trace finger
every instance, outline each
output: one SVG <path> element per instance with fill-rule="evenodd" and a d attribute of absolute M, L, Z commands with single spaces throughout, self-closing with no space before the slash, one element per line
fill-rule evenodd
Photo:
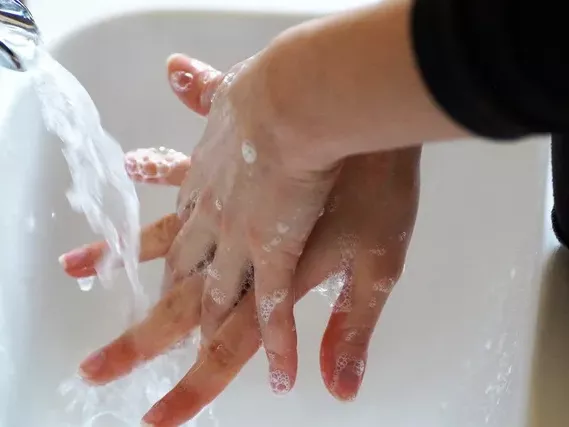
<path fill-rule="evenodd" d="M 240 296 L 247 264 L 245 256 L 235 253 L 238 249 L 232 245 L 220 242 L 216 250 L 214 261 L 206 268 L 207 276 L 202 297 L 201 326 L 202 344 L 207 344 L 233 308 Z"/>
<path fill-rule="evenodd" d="M 200 351 L 198 359 L 191 369 L 175 388 L 171 391 L 146 414 L 144 421 L 149 425 L 157 427 L 168 427 L 182 424 L 194 417 L 226 388 L 258 350 L 262 342 L 256 312 L 254 291 L 245 295 L 238 305 L 229 315 L 210 341 Z M 333 271 L 336 267 L 312 269 L 307 267 L 311 263 L 300 261 L 298 274 L 294 282 L 298 284 L 297 300 L 303 297 Z M 310 251 L 309 254 L 318 253 L 320 257 L 310 255 L 310 261 L 318 259 L 327 266 L 339 266 L 339 259 L 332 250 L 322 257 L 322 252 Z"/>
<path fill-rule="evenodd" d="M 190 167 L 190 158 L 184 154 L 173 150 L 162 147 L 158 148 L 143 148 L 125 153 L 125 167 L 130 178 L 137 182 L 180 186 L 184 179 Z"/>
<path fill-rule="evenodd" d="M 140 263 L 162 257 L 167 253 L 175 238 L 181 228 L 181 222 L 176 214 L 170 214 L 151 224 L 145 226 L 141 232 L 140 243 Z M 75 249 L 61 256 L 59 260 L 63 267 L 66 273 L 74 277 L 88 277 L 96 274 L 96 266 L 106 253 L 108 246 L 106 242 L 96 242 L 81 248 Z"/>
<path fill-rule="evenodd" d="M 94 384 L 105 384 L 129 373 L 138 365 L 154 358 L 167 350 L 189 335 L 199 323 L 203 278 L 197 274 L 179 281 L 173 288 L 151 311 L 144 321 L 130 329 L 111 343 L 89 356 L 80 366 L 80 373 L 83 378 Z"/>
<path fill-rule="evenodd" d="M 175 238 L 166 256 L 166 266 L 170 270 L 172 277 L 176 278 L 188 275 L 198 269 L 197 267 L 207 261 L 211 261 L 215 237 L 208 227 L 203 225 L 202 215 L 196 208 L 196 212 L 192 212 L 190 218 L 185 222 L 180 231 Z"/>
<path fill-rule="evenodd" d="M 284 269 L 280 269 L 274 265 L 262 261 L 255 264 L 255 290 L 258 316 L 261 333 L 269 364 L 269 381 L 271 389 L 275 394 L 286 394 L 291 390 L 296 380 L 297 366 L 297 337 L 293 311 L 295 299 L 294 291 L 291 287 L 294 272 Z"/>
<path fill-rule="evenodd" d="M 199 61 L 181 54 L 174 54 L 168 58 L 167 62 L 168 74 L 171 87 L 182 102 L 195 112 L 201 115 L 207 115 L 210 109 L 214 94 L 223 79 L 223 74 L 219 71 L 210 66 Z"/>
<path fill-rule="evenodd" d="M 367 361 L 369 343 L 382 310 L 399 275 L 399 271 L 389 270 L 379 273 L 366 259 L 366 265 L 362 265 L 360 258 L 360 266 L 356 265 L 353 270 L 349 269 L 346 273 L 344 287 L 334 306 L 333 311 L 322 340 L 320 359 L 322 375 L 326 386 L 333 396 L 342 401 L 351 401 L 355 399 L 360 388 L 363 378 Z"/>
<path fill-rule="evenodd" d="M 252 292 L 247 294 L 217 332 L 214 339 L 200 349 L 197 361 L 183 379 L 160 401 L 144 416 L 143 420 L 147 425 L 157 427 L 170 427 L 180 425 L 197 415 L 200 411 L 218 396 L 235 377 L 246 363 L 257 351 L 260 345 L 260 337 L 255 312 L 255 299 Z"/>

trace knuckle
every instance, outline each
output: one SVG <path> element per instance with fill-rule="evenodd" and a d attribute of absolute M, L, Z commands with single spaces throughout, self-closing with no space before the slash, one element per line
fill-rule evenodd
<path fill-rule="evenodd" d="M 206 359 L 212 363 L 216 367 L 220 369 L 226 369 L 234 364 L 236 359 L 236 352 L 224 342 L 215 339 L 207 344 L 204 349 L 204 354 Z"/>

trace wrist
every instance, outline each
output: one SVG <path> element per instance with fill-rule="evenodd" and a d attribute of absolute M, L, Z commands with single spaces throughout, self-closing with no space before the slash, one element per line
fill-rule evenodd
<path fill-rule="evenodd" d="M 259 57 L 264 96 L 275 125 L 273 131 L 278 139 L 286 142 L 286 149 L 292 150 L 308 164 L 325 167 L 349 156 L 415 145 L 419 142 L 465 136 L 464 131 L 457 126 L 436 107 L 425 87 L 417 69 L 410 38 L 410 22 L 411 0 L 387 1 L 374 7 L 308 22 L 282 33 Z"/>

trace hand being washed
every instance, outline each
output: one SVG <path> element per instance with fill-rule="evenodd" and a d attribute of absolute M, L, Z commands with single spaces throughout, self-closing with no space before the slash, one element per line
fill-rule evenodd
<path fill-rule="evenodd" d="M 173 390 L 144 417 L 145 423 L 156 426 L 177 426 L 194 416 L 223 390 L 259 348 L 261 340 L 258 323 L 266 333 L 267 321 L 286 330 L 287 340 L 271 340 L 267 348 L 271 365 L 270 384 L 274 392 L 285 393 L 293 387 L 296 364 L 291 305 L 335 272 L 344 274 L 345 285 L 335 304 L 321 347 L 321 369 L 326 386 L 337 399 L 350 400 L 356 396 L 364 373 L 369 341 L 382 308 L 401 273 L 417 210 L 420 148 L 356 157 L 347 160 L 341 171 L 305 175 L 295 182 L 288 174 L 289 168 L 264 146 L 245 146 L 230 139 L 221 141 L 231 116 L 224 115 L 227 77 L 195 60 L 175 55 L 168 64 L 173 88 L 188 107 L 201 114 L 207 114 L 217 86 L 222 85 L 217 102 L 221 103 L 210 122 L 219 124 L 219 129 L 208 128 L 205 135 L 215 143 L 203 144 L 197 151 L 197 159 L 213 157 L 210 172 L 181 154 L 146 150 L 127 154 L 126 167 L 132 178 L 139 181 L 177 185 L 184 182 L 180 205 L 198 214 L 170 215 L 144 228 L 141 238 L 141 262 L 166 256 L 171 269 L 163 297 L 144 320 L 81 364 L 82 375 L 92 383 L 103 384 L 127 374 L 138 365 L 166 351 L 201 325 L 206 336 L 196 364 Z M 76 277 L 93 276 L 95 266 L 105 251 L 105 243 L 96 243 L 64 255 L 63 260 L 67 273 Z M 235 200 L 252 202 L 249 194 L 257 194 L 263 201 L 262 205 L 245 203 L 241 208 L 250 216 L 226 224 L 223 213 L 232 207 Z M 255 286 L 242 296 L 241 285 L 252 280 L 247 276 L 249 256 L 253 258 Z M 235 190 L 225 186 L 238 180 L 253 193 L 233 195 Z M 270 290 L 262 286 L 268 266 L 273 266 L 282 276 L 270 276 Z M 272 182 L 283 191 L 277 195 L 264 192 L 263 182 Z M 219 229 L 242 239 L 218 240 Z M 309 237 L 296 270 L 295 264 L 315 220 L 317 224 Z M 210 180 L 220 175 L 223 179 L 219 186 L 209 187 Z M 340 174 L 329 196 L 327 192 L 336 173 Z M 223 257 L 211 260 L 206 251 L 214 251 Z M 293 204 L 281 207 L 280 196 Z M 208 277 L 191 272 L 203 268 Z M 327 197 L 325 214 L 318 217 Z M 249 207 L 264 208 L 258 212 L 250 212 Z M 249 239 L 243 239 L 244 230 L 249 230 Z M 195 228 L 203 220 L 208 227 Z M 196 194 L 200 197 L 186 197 L 187 192 Z M 237 129 L 229 137 L 247 130 Z M 244 247 L 243 242 L 261 247 Z"/>

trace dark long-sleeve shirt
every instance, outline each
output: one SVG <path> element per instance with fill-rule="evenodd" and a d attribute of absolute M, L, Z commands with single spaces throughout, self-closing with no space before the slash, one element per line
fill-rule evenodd
<path fill-rule="evenodd" d="M 499 140 L 515 139 L 533 134 L 552 134 L 552 156 L 554 197 L 553 226 L 559 240 L 567 246 L 569 242 L 569 36 L 564 1 L 546 0 L 538 3 L 521 0 L 415 0 L 412 18 L 412 34 L 416 58 L 423 78 L 433 97 L 442 109 L 456 121 L 474 133 L 484 137 Z"/>

